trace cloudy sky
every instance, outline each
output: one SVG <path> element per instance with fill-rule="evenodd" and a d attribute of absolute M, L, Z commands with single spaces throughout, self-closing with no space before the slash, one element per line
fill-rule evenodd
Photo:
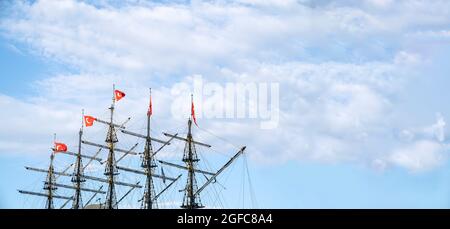
<path fill-rule="evenodd" d="M 224 1 L 96 1 L 63 1 L 40 0 L 34 1 L 1 1 L 0 6 L 0 174 L 0 206 L 9 208 L 26 207 L 16 189 L 30 186 L 34 179 L 23 169 L 23 165 L 46 165 L 54 133 L 71 146 L 75 146 L 81 109 L 107 119 L 112 83 L 128 93 L 126 99 L 118 105 L 118 120 L 124 120 L 131 115 L 133 126 L 144 122 L 148 101 L 148 87 L 153 89 L 155 133 L 183 126 L 186 122 L 173 117 L 175 88 L 181 81 L 191 86 L 195 77 L 202 77 L 203 81 L 222 85 L 241 82 L 280 83 L 278 127 L 268 130 L 261 129 L 257 120 L 199 118 L 199 126 L 239 146 L 246 145 L 253 185 L 259 208 L 450 208 L 449 128 L 446 123 L 450 116 L 450 66 L 450 2 L 445 0 L 316 0 L 261 1 L 257 0 Z M 189 92 L 186 99 L 179 112 L 189 115 Z M 214 146 L 221 143 L 205 136 Z"/>

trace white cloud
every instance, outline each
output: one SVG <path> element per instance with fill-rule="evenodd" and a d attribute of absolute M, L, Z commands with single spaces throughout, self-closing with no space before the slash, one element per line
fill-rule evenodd
<path fill-rule="evenodd" d="M 219 133 L 239 144 L 248 144 L 252 152 L 251 157 L 262 162 L 284 162 L 290 160 L 312 160 L 330 162 L 351 161 L 366 164 L 374 163 L 379 169 L 394 165 L 414 170 L 428 169 L 439 165 L 443 148 L 441 144 L 445 139 L 445 123 L 442 116 L 432 127 L 415 129 L 396 125 L 395 107 L 399 89 L 415 78 L 412 73 L 415 66 L 421 63 L 426 54 L 414 49 L 416 36 L 404 45 L 402 40 L 412 34 L 420 34 L 428 24 L 437 28 L 450 22 L 447 11 L 450 3 L 443 1 L 424 2 L 420 1 L 368 1 L 352 5 L 344 1 L 301 2 L 289 1 L 241 1 L 230 4 L 223 2 L 194 2 L 187 4 L 126 4 L 118 9 L 109 5 L 98 7 L 79 1 L 41 1 L 31 4 L 24 2 L 16 3 L 11 17 L 1 21 L 2 32 L 11 39 L 29 45 L 32 51 L 43 57 L 76 67 L 82 73 L 54 75 L 34 83 L 38 96 L 21 100 L 4 95 L 0 97 L 0 107 L 5 107 L 0 119 L 9 120 L 1 131 L 0 152 L 16 151 L 26 140 L 31 149 L 23 150 L 36 152 L 47 149 L 47 144 L 42 144 L 54 131 L 69 139 L 78 130 L 80 109 L 84 108 L 91 114 L 104 115 L 110 101 L 111 85 L 115 83 L 127 91 L 127 101 L 120 104 L 119 121 L 129 116 L 137 117 L 132 125 L 137 125 L 147 110 L 147 86 L 154 89 L 155 118 L 161 127 L 172 129 L 176 126 L 170 117 L 170 86 L 179 81 L 190 82 L 189 75 L 200 74 L 207 80 L 222 83 L 229 81 L 250 82 L 280 82 L 280 128 L 270 131 L 258 131 L 258 123 L 223 120 L 204 121 L 207 129 L 221 129 Z M 400 139 L 389 139 L 396 129 L 403 129 Z M 422 136 L 431 134 L 438 142 Z M 372 9 L 368 5 L 379 6 Z"/>
<path fill-rule="evenodd" d="M 446 123 L 444 120 L 443 116 L 439 113 L 438 112 L 436 123 L 431 126 L 430 128 L 426 128 L 425 131 L 426 132 L 430 133 L 440 142 L 444 142 L 445 140 L 445 129 Z"/>
<path fill-rule="evenodd" d="M 74 120 L 70 120 L 74 116 L 73 107 L 68 104 L 55 103 L 53 104 L 26 102 L 3 95 L 0 95 L 0 107 L 4 108 L 0 115 L 2 122 L 2 130 L 0 134 L 2 140 L 0 143 L 0 152 L 9 154 L 22 153 L 48 153 L 52 147 L 53 133 L 58 133 L 62 135 L 66 135 L 70 129 L 77 130 Z"/>
<path fill-rule="evenodd" d="M 422 61 L 420 57 L 420 55 L 414 53 L 410 53 L 402 51 L 401 50 L 394 58 L 394 63 L 397 64 L 418 64 Z"/>
<path fill-rule="evenodd" d="M 406 142 L 411 142 L 418 139 L 427 139 L 442 143 L 445 142 L 446 138 L 445 134 L 446 130 L 446 123 L 441 113 L 437 113 L 436 116 L 436 122 L 433 124 L 426 126 L 409 128 L 407 129 L 403 129 L 399 134 L 400 139 Z"/>
<path fill-rule="evenodd" d="M 407 129 L 400 131 L 399 136 L 400 140 L 395 147 L 393 147 L 392 151 L 381 157 L 373 161 L 373 166 L 381 170 L 385 169 L 389 166 L 395 166 L 402 167 L 414 172 L 421 172 L 429 170 L 442 165 L 448 159 L 449 145 L 445 143 L 445 120 L 439 112 L 436 116 L 436 123 L 423 127 L 418 127 Z"/>
<path fill-rule="evenodd" d="M 437 142 L 422 140 L 408 146 L 394 150 L 390 156 L 388 157 L 387 161 L 395 165 L 400 166 L 415 172 L 418 172 L 431 169 L 436 167 L 442 164 L 448 157 L 445 153 L 448 152 L 448 146 L 443 145 Z"/>
<path fill-rule="evenodd" d="M 236 73 L 229 70 L 222 70 L 223 78 L 245 81 L 280 81 L 281 113 L 279 128 L 272 131 L 257 131 L 256 123 L 247 122 L 230 125 L 230 122 L 220 122 L 210 128 L 221 126 L 221 133 L 229 138 L 233 138 L 238 142 L 247 143 L 257 151 L 252 157 L 263 162 L 298 160 L 313 160 L 329 162 L 352 161 L 366 161 L 376 156 L 373 149 L 378 148 L 378 141 L 389 135 L 392 130 L 389 124 L 392 119 L 392 106 L 389 100 L 389 95 L 400 85 L 402 76 L 389 64 L 369 63 L 360 65 L 335 63 L 314 64 L 295 62 L 277 65 L 273 64 L 247 64 L 246 70 L 241 73 Z M 242 139 L 235 134 L 238 132 L 245 136 L 257 133 L 258 139 Z M 274 149 L 275 146 L 282 146 L 283 150 Z M 274 153 L 277 160 L 272 159 Z M 373 143 L 371 139 L 378 139 Z"/>
<path fill-rule="evenodd" d="M 40 54 L 81 68 L 86 71 L 145 74 L 149 72 L 179 72 L 183 70 L 203 70 L 207 68 L 215 68 L 216 64 L 237 66 L 241 60 L 258 58 L 263 61 L 283 60 L 295 58 L 309 59 L 326 58 L 359 60 L 365 56 L 378 56 L 390 50 L 385 43 L 394 42 L 401 42 L 402 34 L 415 24 L 424 23 L 417 19 L 418 14 L 430 19 L 430 23 L 448 23 L 448 19 L 439 20 L 446 14 L 439 7 L 445 8 L 445 3 L 428 3 L 425 8 L 419 1 L 412 4 L 401 2 L 396 5 L 399 9 L 386 15 L 368 9 L 348 6 L 312 8 L 305 4 L 290 2 L 282 2 L 289 7 L 273 8 L 256 7 L 262 4 L 276 4 L 267 2 L 251 1 L 251 4 L 229 4 L 218 2 L 196 2 L 189 4 L 149 5 L 127 4 L 119 9 L 111 7 L 96 7 L 83 2 L 69 1 L 52 1 L 42 0 L 33 4 L 17 3 L 17 16 L 4 20 L 2 26 L 7 34 L 30 45 Z M 318 56 L 310 53 L 310 49 L 318 49 L 322 55 Z M 427 12 L 428 8 L 437 9 L 435 13 Z"/>

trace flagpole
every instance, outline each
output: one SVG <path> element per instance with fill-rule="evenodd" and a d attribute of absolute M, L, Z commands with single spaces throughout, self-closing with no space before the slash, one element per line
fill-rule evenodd
<path fill-rule="evenodd" d="M 55 145 L 56 141 L 56 133 L 54 133 L 53 144 L 52 150 L 52 154 L 54 154 L 56 149 Z"/>
<path fill-rule="evenodd" d="M 72 207 L 73 209 L 77 209 L 82 208 L 82 199 L 81 188 L 82 184 L 85 180 L 82 179 L 83 169 L 81 154 L 81 150 L 82 138 L 84 127 L 84 109 L 82 109 L 82 118 L 81 127 L 79 133 L 78 151 L 74 171 L 74 175 L 72 178 L 72 182 L 74 183 L 75 187 L 75 193 L 73 202 Z"/>
<path fill-rule="evenodd" d="M 113 104 L 112 102 L 112 107 L 114 107 L 115 103 L 115 84 L 113 84 L 113 88 L 112 93 L 113 91 L 112 95 L 113 94 L 112 98 Z"/>
<path fill-rule="evenodd" d="M 53 162 L 55 154 L 56 149 L 55 145 L 56 139 L 56 133 L 54 133 L 54 139 L 53 143 L 54 147 L 52 148 L 52 152 L 50 158 L 50 163 L 49 168 L 47 174 L 46 184 L 44 186 L 44 190 L 47 190 L 47 199 L 46 208 L 48 209 L 52 209 L 54 208 L 53 197 L 53 189 L 55 189 L 57 188 L 53 186 L 54 181 L 53 176 Z"/>
<path fill-rule="evenodd" d="M 83 133 L 84 127 L 84 109 L 82 109 L 81 125 L 81 130 Z"/>

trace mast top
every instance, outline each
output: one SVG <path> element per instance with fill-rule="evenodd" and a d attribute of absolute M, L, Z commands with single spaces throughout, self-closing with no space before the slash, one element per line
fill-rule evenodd
<path fill-rule="evenodd" d="M 51 148 L 52 150 L 51 158 L 52 160 L 56 151 L 56 147 L 54 146 Z M 53 146 L 56 142 L 56 133 L 54 133 L 53 136 L 53 144 L 52 142 Z"/>
<path fill-rule="evenodd" d="M 115 101 L 116 103 L 115 88 L 115 84 L 113 83 L 112 98 L 112 104 L 111 109 L 114 109 Z"/>
<path fill-rule="evenodd" d="M 84 128 L 84 109 L 82 109 L 81 125 L 80 131 L 83 132 Z"/>

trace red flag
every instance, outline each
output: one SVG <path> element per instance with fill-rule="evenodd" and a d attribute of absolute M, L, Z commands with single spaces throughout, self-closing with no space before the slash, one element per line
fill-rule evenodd
<path fill-rule="evenodd" d="M 96 122 L 96 118 L 91 116 L 84 116 L 84 120 L 86 127 L 89 127 L 93 125 L 94 123 L 95 120 Z"/>
<path fill-rule="evenodd" d="M 124 97 L 125 97 L 125 93 L 121 91 L 117 90 L 115 90 L 115 100 L 118 101 Z"/>
<path fill-rule="evenodd" d="M 66 152 L 67 150 L 67 145 L 62 143 L 58 143 L 56 142 L 54 143 L 55 145 L 54 151 L 57 152 Z"/>
<path fill-rule="evenodd" d="M 149 116 L 153 115 L 152 114 L 152 100 L 150 95 L 150 99 L 149 108 L 147 114 Z"/>
<path fill-rule="evenodd" d="M 196 126 L 197 125 L 198 126 L 197 122 L 196 121 L 195 113 L 194 106 L 194 102 L 192 101 L 191 111 L 191 115 Z"/>

